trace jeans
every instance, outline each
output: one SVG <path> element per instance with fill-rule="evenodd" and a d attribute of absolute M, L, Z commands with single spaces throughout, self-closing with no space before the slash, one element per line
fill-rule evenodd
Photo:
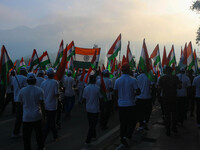
<path fill-rule="evenodd" d="M 22 119 L 23 111 L 22 104 L 18 102 L 15 102 L 16 106 L 16 118 L 15 122 L 14 129 L 13 133 L 16 135 L 19 135 L 20 131 L 20 128 L 22 123 Z"/>
<path fill-rule="evenodd" d="M 87 136 L 86 143 L 90 143 L 92 138 L 96 138 L 96 127 L 98 120 L 99 113 L 93 113 L 87 112 L 87 116 L 89 125 L 88 135 Z"/>
<path fill-rule="evenodd" d="M 75 96 L 70 96 L 72 97 L 65 96 L 64 103 L 65 111 L 66 113 L 70 113 L 74 105 L 75 101 Z"/>
<path fill-rule="evenodd" d="M 44 145 L 43 142 L 42 127 L 42 122 L 40 119 L 39 121 L 31 122 L 23 122 L 23 136 L 24 146 L 24 150 L 31 150 L 31 137 L 33 129 L 35 130 L 36 140 L 37 140 L 38 150 L 42 150 Z"/>
<path fill-rule="evenodd" d="M 48 135 L 49 131 L 51 130 L 53 134 L 53 138 L 56 139 L 57 137 L 57 132 L 55 120 L 56 118 L 56 110 L 54 111 L 50 111 L 46 110 L 45 113 L 46 111 L 46 121 L 44 131 L 44 141 Z"/>

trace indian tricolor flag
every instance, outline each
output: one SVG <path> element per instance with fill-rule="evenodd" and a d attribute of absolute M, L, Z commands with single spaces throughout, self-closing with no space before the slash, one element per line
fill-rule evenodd
<path fill-rule="evenodd" d="M 121 33 L 113 44 L 111 48 L 109 50 L 107 54 L 108 61 L 110 61 L 114 59 L 116 56 L 117 58 L 118 53 L 121 49 Z"/>
<path fill-rule="evenodd" d="M 63 45 L 63 39 L 60 44 L 59 49 L 57 55 L 56 60 L 53 66 L 55 68 L 58 66 L 63 55 L 64 48 Z"/>
<path fill-rule="evenodd" d="M 26 67 L 26 65 L 23 58 L 22 56 L 18 69 L 18 73 L 22 67 Z"/>
<path fill-rule="evenodd" d="M 162 62 L 162 68 L 165 68 L 166 67 L 168 63 L 167 58 L 165 46 L 164 47 L 163 55 Z"/>
<path fill-rule="evenodd" d="M 154 78 L 152 70 L 153 68 L 152 69 L 151 59 L 149 57 L 147 49 L 145 42 L 145 38 L 143 41 L 143 45 L 140 58 L 139 63 L 139 68 L 146 74 L 149 79 L 149 80 L 154 81 Z"/>
<path fill-rule="evenodd" d="M 75 47 L 74 65 L 75 68 L 83 68 L 88 69 L 90 68 L 92 59 L 96 51 L 96 55 L 95 66 L 99 65 L 98 64 L 99 59 L 100 55 L 100 50 L 102 49 L 98 48 L 95 48 L 91 49 L 85 48 Z"/>
<path fill-rule="evenodd" d="M 4 45 L 3 44 L 1 51 L 0 67 L 1 83 L 1 84 L 5 86 L 8 85 L 9 81 L 9 70 L 13 67 L 13 63 L 8 54 Z"/>
<path fill-rule="evenodd" d="M 91 64 L 86 77 L 85 79 L 85 83 L 88 83 L 88 78 L 92 70 L 95 69 L 95 64 L 97 57 L 96 59 L 96 55 L 97 51 L 96 50 L 91 61 Z"/>
<path fill-rule="evenodd" d="M 159 48 L 159 46 L 158 43 L 151 55 L 150 58 L 153 59 L 154 63 L 153 66 L 156 66 L 161 62 Z"/>
<path fill-rule="evenodd" d="M 187 69 L 190 70 L 191 70 L 194 65 L 194 60 L 193 53 L 192 44 L 190 41 L 187 48 Z"/>
<path fill-rule="evenodd" d="M 193 53 L 194 57 L 195 67 L 195 73 L 199 73 L 198 69 L 198 65 L 197 60 L 196 50 L 195 49 Z"/>
<path fill-rule="evenodd" d="M 170 52 L 168 55 L 168 66 L 172 67 L 172 68 L 175 72 L 176 60 L 174 48 L 174 45 L 173 44 Z"/>
<path fill-rule="evenodd" d="M 51 64 L 47 51 L 43 52 L 43 53 L 39 58 L 39 63 L 40 61 L 39 67 L 44 68 L 47 66 L 45 65 Z"/>
<path fill-rule="evenodd" d="M 39 63 L 39 61 L 37 53 L 35 49 L 34 48 L 33 52 L 30 62 L 30 66 L 29 71 L 33 70 L 31 69 L 36 69 Z"/>
<path fill-rule="evenodd" d="M 133 69 L 135 66 L 135 62 L 130 49 L 130 42 L 128 42 L 127 49 L 127 53 L 126 58 L 129 64 L 131 69 Z"/>
<path fill-rule="evenodd" d="M 72 41 L 67 47 L 67 61 L 69 61 L 71 57 L 75 55 L 75 50 L 74 41 Z"/>

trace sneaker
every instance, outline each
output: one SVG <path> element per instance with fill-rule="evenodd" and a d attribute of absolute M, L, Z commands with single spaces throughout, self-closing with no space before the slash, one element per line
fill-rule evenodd
<path fill-rule="evenodd" d="M 15 139 L 20 137 L 20 135 L 18 134 L 14 134 L 14 132 L 11 136 L 11 138 Z"/>
<path fill-rule="evenodd" d="M 166 135 L 169 136 L 171 135 L 170 130 L 171 129 L 167 129 L 166 131 Z"/>
<path fill-rule="evenodd" d="M 85 144 L 84 144 L 87 148 L 92 146 L 92 143 L 85 142 Z"/>
<path fill-rule="evenodd" d="M 124 137 L 120 139 L 121 143 L 126 147 L 129 147 L 130 145 L 129 140 L 128 142 L 128 138 Z"/>

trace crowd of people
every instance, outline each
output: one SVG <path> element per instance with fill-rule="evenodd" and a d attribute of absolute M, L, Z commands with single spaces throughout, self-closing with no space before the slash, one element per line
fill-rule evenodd
<path fill-rule="evenodd" d="M 54 78 L 55 72 L 53 68 L 49 68 L 46 72 L 42 70 L 38 71 L 37 74 L 31 72 L 27 73 L 26 67 L 22 67 L 18 74 L 14 69 L 10 73 L 9 83 L 7 87 L 1 86 L 1 90 L 0 94 L 3 104 L 1 108 L 1 113 L 3 113 L 9 103 L 12 102 L 12 113 L 16 113 L 16 118 L 13 131 L 11 138 L 18 138 L 20 135 L 20 129 L 22 124 L 24 147 L 25 150 L 31 150 L 31 139 L 32 131 L 35 130 L 38 147 L 38 150 L 43 150 L 45 146 L 45 141 L 50 131 L 52 131 L 54 140 L 58 139 L 58 131 L 61 127 L 61 113 L 64 112 L 66 117 L 70 117 L 75 103 L 75 96 L 77 95 L 79 104 L 85 105 L 89 127 L 85 142 L 88 147 L 91 144 L 92 140 L 97 138 L 96 131 L 96 127 L 98 123 L 102 130 L 107 130 L 109 126 L 110 113 L 115 110 L 119 112 L 120 135 L 120 141 L 124 146 L 129 147 L 130 145 L 130 140 L 136 128 L 136 124 L 139 123 L 137 130 L 148 130 L 148 123 L 151 115 L 153 103 L 157 100 L 160 104 L 163 118 L 166 129 L 166 135 L 170 136 L 171 132 L 178 133 L 177 124 L 183 125 L 185 119 L 190 116 L 192 117 L 196 116 L 197 123 L 197 127 L 200 128 L 200 75 L 195 76 L 192 70 L 187 71 L 182 68 L 179 73 L 174 74 L 171 67 L 166 67 L 162 76 L 158 77 L 155 82 L 150 81 L 146 74 L 143 71 L 133 72 L 128 63 L 124 63 L 121 68 L 122 75 L 110 78 L 110 73 L 106 68 L 102 73 L 107 95 L 102 95 L 102 79 L 99 71 L 94 71 L 89 77 L 88 83 L 85 83 L 81 71 L 76 77 L 72 77 L 72 72 L 68 70 L 61 81 L 56 81 Z M 195 101 L 196 103 L 196 114 L 194 113 L 195 109 Z M 74 89 L 79 90 L 76 93 Z"/>

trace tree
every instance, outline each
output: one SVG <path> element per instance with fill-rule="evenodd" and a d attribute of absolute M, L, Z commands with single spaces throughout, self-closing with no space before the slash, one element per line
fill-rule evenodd
<path fill-rule="evenodd" d="M 200 11 L 200 0 L 195 0 L 197 1 L 194 1 L 191 7 L 191 8 L 193 11 L 197 11 L 198 14 Z M 196 43 L 199 45 L 200 45 L 200 26 L 197 31 Z"/>

